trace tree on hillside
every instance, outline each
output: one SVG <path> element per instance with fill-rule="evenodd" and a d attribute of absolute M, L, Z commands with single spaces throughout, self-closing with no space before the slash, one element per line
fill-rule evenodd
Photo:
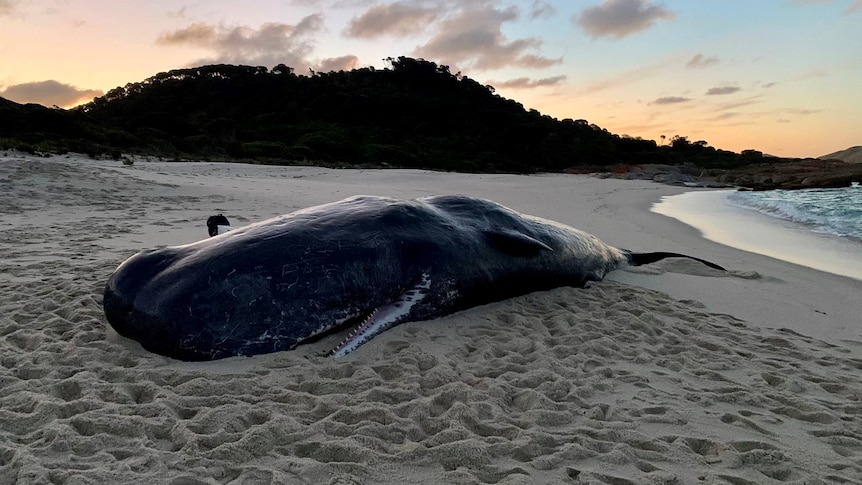
<path fill-rule="evenodd" d="M 144 80 L 110 90 L 105 95 L 68 112 L 55 110 L 61 122 L 42 121 L 34 130 L 76 131 L 78 139 L 106 150 L 120 150 L 162 155 L 222 159 L 249 159 L 267 163 L 316 162 L 345 166 L 357 165 L 415 167 L 448 170 L 525 172 L 566 170 L 581 167 L 598 167 L 620 164 L 694 162 L 719 166 L 736 163 L 741 157 L 677 135 L 666 145 L 658 146 L 654 141 L 616 135 L 586 120 L 558 120 L 496 94 L 492 88 L 430 61 L 402 56 L 388 59 L 386 69 L 362 68 L 355 70 L 297 75 L 292 68 L 281 63 L 270 70 L 264 67 L 218 64 L 162 72 Z M 32 132 L 28 138 L 46 139 Z"/>

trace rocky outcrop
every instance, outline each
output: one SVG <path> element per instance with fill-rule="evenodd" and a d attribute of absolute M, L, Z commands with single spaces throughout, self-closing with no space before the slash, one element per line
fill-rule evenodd
<path fill-rule="evenodd" d="M 678 186 L 697 187 L 726 188 L 734 185 L 716 181 L 713 174 L 692 164 L 674 165 L 650 164 L 640 165 L 617 165 L 609 172 L 603 172 L 596 175 L 602 178 L 618 178 L 628 180 L 650 180 L 665 184 Z"/>
<path fill-rule="evenodd" d="M 852 182 L 862 182 L 862 164 L 847 163 L 835 160 L 805 159 L 789 162 L 754 164 L 730 170 L 704 169 L 691 164 L 673 165 L 646 164 L 642 165 L 617 165 L 610 171 L 597 174 L 601 178 L 617 178 L 631 180 L 650 180 L 671 185 L 695 187 L 706 187 L 721 188 L 736 187 L 754 190 L 825 188 L 833 188 L 850 186 Z"/>
<path fill-rule="evenodd" d="M 823 188 L 834 188 L 850 186 L 852 182 L 862 182 L 862 164 L 847 163 L 837 160 L 806 159 L 794 162 L 790 162 L 752 165 L 716 174 L 716 181 L 755 190 Z"/>
<path fill-rule="evenodd" d="M 862 146 L 856 146 L 818 157 L 819 159 L 828 160 L 838 160 L 850 163 L 862 163 Z"/>

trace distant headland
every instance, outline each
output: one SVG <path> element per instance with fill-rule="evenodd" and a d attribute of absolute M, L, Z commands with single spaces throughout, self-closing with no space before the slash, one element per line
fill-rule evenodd
<path fill-rule="evenodd" d="M 195 159 L 269 164 L 380 168 L 412 168 L 447 171 L 529 173 L 542 172 L 628 172 L 630 167 L 652 166 L 683 167 L 685 175 L 756 188 L 772 188 L 786 182 L 795 186 L 829 186 L 862 179 L 862 165 L 836 161 L 827 162 L 769 157 L 754 149 L 737 153 L 712 147 L 704 140 L 692 141 L 680 134 L 663 143 L 616 134 L 582 119 L 555 119 L 495 94 L 493 86 L 483 85 L 446 67 L 419 58 L 389 58 L 387 69 L 366 68 L 299 75 L 283 64 L 272 68 L 232 65 L 209 65 L 160 73 L 147 79 L 116 88 L 86 104 L 67 110 L 13 102 L 0 97 L 0 149 L 15 149 L 31 153 L 81 152 L 92 157 L 118 158 L 127 153 L 171 159 Z M 837 171 L 837 178 L 826 175 L 789 180 L 764 177 L 757 169 L 780 171 L 796 164 L 804 170 Z"/>

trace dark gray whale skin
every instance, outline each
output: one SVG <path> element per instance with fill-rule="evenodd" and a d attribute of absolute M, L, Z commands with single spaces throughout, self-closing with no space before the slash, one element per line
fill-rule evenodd
<path fill-rule="evenodd" d="M 370 320 L 334 353 L 344 355 L 387 328 L 400 323 L 432 319 L 467 308 L 540 290 L 563 286 L 582 287 L 624 264 L 642 264 L 678 254 L 668 253 L 634 253 L 609 246 L 592 235 L 558 223 L 527 216 L 490 201 L 463 196 L 449 195 L 407 200 L 373 196 L 358 196 L 276 217 L 188 245 L 142 251 L 121 264 L 107 280 L 103 306 L 108 321 L 119 334 L 137 341 L 147 350 L 180 360 L 210 360 L 288 350 L 308 339 L 352 321 L 373 314 Z"/>

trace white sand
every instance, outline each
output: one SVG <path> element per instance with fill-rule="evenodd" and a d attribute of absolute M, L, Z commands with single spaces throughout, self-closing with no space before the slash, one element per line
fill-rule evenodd
<path fill-rule="evenodd" d="M 862 483 L 862 283 L 712 243 L 687 226 L 648 211 L 650 203 L 681 190 L 657 184 L 560 175 L 530 176 L 444 174 L 415 171 L 368 171 L 198 163 L 138 162 L 133 166 L 63 157 L 45 159 L 8 155 L 0 163 L 0 484 L 162 483 L 183 484 L 228 483 L 486 483 L 679 484 Z M 628 249 L 679 251 L 707 258 L 733 270 L 726 276 L 680 260 L 619 272 L 588 289 L 562 288 L 473 309 L 435 321 L 405 324 L 389 331 L 338 362 L 318 355 L 336 344 L 337 335 L 290 352 L 207 363 L 181 363 L 147 353 L 109 329 L 100 308 L 104 281 L 117 264 L 142 248 L 186 243 L 206 237 L 205 218 L 223 211 L 235 226 L 360 193 L 412 197 L 442 193 L 459 193 L 490 198 L 520 211 L 568 223 Z"/>

